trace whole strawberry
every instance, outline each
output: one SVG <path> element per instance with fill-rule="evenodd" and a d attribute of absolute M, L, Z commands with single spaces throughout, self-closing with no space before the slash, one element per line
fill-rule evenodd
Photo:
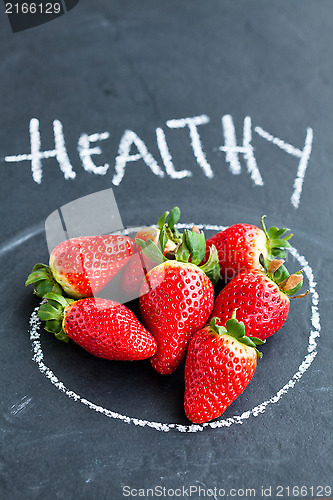
<path fill-rule="evenodd" d="M 263 216 L 261 220 L 262 230 L 254 225 L 246 224 L 242 223 L 231 226 L 207 240 L 207 252 L 205 258 L 208 259 L 208 251 L 211 245 L 215 246 L 218 252 L 222 279 L 227 282 L 243 270 L 262 269 L 259 259 L 261 253 L 265 259 L 284 258 L 286 255 L 283 249 L 291 246 L 288 241 L 292 236 L 292 234 L 282 237 L 288 230 L 287 228 L 280 229 L 273 227 L 266 229 Z"/>
<path fill-rule="evenodd" d="M 204 268 L 200 268 L 197 264 L 201 262 L 205 249 L 205 241 L 203 233 L 192 231 L 185 231 L 182 245 L 177 249 L 176 260 L 167 260 L 152 242 L 144 249 L 154 258 L 154 252 L 164 262 L 155 267 L 147 274 L 146 279 L 141 289 L 139 302 L 141 315 L 144 324 L 156 339 L 158 348 L 156 353 L 151 359 L 151 363 L 155 370 L 162 374 L 170 374 L 175 371 L 184 357 L 190 337 L 205 324 L 212 310 L 214 302 L 214 289 L 211 279 L 218 279 L 219 271 L 216 251 L 212 250 L 210 259 Z M 188 262 L 191 256 L 192 262 Z"/>
<path fill-rule="evenodd" d="M 26 285 L 34 284 L 36 294 L 42 298 L 49 291 L 61 292 L 62 288 L 68 296 L 75 298 L 89 297 L 103 289 L 122 269 L 128 262 L 133 253 L 134 243 L 129 237 L 118 235 L 103 235 L 91 237 L 79 237 L 67 240 L 59 244 L 52 252 L 50 256 L 49 265 L 37 264 L 26 281 Z"/>
<path fill-rule="evenodd" d="M 140 323 L 132 312 L 125 306 L 109 300 L 98 298 L 87 298 L 76 301 L 63 297 L 60 293 L 50 292 L 45 295 L 47 302 L 41 305 L 38 312 L 39 319 L 46 322 L 45 330 L 55 334 L 58 339 L 66 342 L 70 339 L 95 356 L 110 360 L 139 360 L 151 357 L 156 351 L 157 346 L 154 338 Z"/>
<path fill-rule="evenodd" d="M 242 271 L 225 286 L 216 299 L 212 315 L 212 317 L 217 317 L 223 325 L 230 316 L 235 308 L 239 308 L 238 318 L 245 323 L 246 330 L 249 335 L 253 335 L 263 340 L 272 335 L 282 327 L 288 315 L 290 303 L 289 296 L 294 295 L 301 287 L 303 283 L 303 277 L 301 272 L 290 275 L 283 264 L 283 260 L 273 260 L 265 271 L 256 270 Z M 261 259 L 263 266 L 266 266 L 265 260 Z"/>
<path fill-rule="evenodd" d="M 231 404 L 245 389 L 254 375 L 257 363 L 257 356 L 261 358 L 261 353 L 257 352 L 256 345 L 264 343 L 260 339 L 245 336 L 245 324 L 236 320 L 234 311 L 231 318 L 226 321 L 226 327 L 217 325 L 217 318 L 213 318 L 209 325 L 194 334 L 189 344 L 185 366 L 185 384 L 184 407 L 187 418 L 194 423 L 204 423 L 221 416 Z"/>
<path fill-rule="evenodd" d="M 175 224 L 179 221 L 180 215 L 180 211 L 178 207 L 174 207 L 170 212 L 164 212 L 158 221 L 157 226 L 150 226 L 140 229 L 133 238 L 145 243 L 149 240 L 161 247 L 159 240 L 165 238 L 164 254 L 170 252 L 174 252 L 178 244 L 181 243 L 181 235 L 175 227 Z M 143 280 L 146 273 L 156 266 L 156 262 L 149 259 L 145 256 L 140 247 L 136 243 L 135 248 L 135 252 L 123 272 L 121 278 L 121 286 L 126 295 L 132 298 L 138 297 Z"/>

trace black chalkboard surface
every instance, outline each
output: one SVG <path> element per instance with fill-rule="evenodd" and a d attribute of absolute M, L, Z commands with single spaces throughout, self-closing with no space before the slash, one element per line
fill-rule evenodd
<path fill-rule="evenodd" d="M 332 33 L 333 7 L 330 1 L 303 0 L 271 2 L 260 0 L 214 1 L 80 1 L 70 13 L 35 28 L 13 34 L 3 8 L 0 14 L 0 68 L 1 312 L 1 497 L 5 499 L 162 497 L 309 498 L 332 497 L 332 340 L 331 330 L 332 228 L 332 142 L 333 104 Z M 267 214 L 267 224 L 290 228 L 294 234 L 288 266 L 294 272 L 303 267 L 308 297 L 292 301 L 290 314 L 283 328 L 262 347 L 263 357 L 250 385 L 216 422 L 208 426 L 192 427 L 183 412 L 183 367 L 169 377 L 156 374 L 148 362 L 124 363 L 98 360 L 72 344 L 64 345 L 39 328 L 32 311 L 40 302 L 23 283 L 35 263 L 49 260 L 44 228 L 45 219 L 63 204 L 112 187 L 123 223 L 125 227 L 153 224 L 162 212 L 177 205 L 182 209 L 182 222 L 202 224 L 208 237 L 220 227 L 242 222 L 259 224 L 261 214 Z"/>

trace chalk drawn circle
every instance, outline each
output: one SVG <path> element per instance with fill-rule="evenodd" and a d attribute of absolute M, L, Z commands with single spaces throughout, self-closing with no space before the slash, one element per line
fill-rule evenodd
<path fill-rule="evenodd" d="M 33 361 L 37 363 L 40 371 L 57 389 L 65 394 L 70 398 L 81 403 L 89 408 L 110 418 L 117 419 L 129 424 L 133 424 L 139 427 L 149 427 L 159 431 L 167 432 L 174 430 L 181 432 L 195 432 L 202 431 L 206 428 L 218 428 L 229 427 L 234 424 L 241 424 L 246 420 L 252 416 L 254 417 L 264 413 L 267 407 L 279 401 L 289 390 L 293 388 L 310 366 L 317 354 L 317 340 L 320 336 L 319 296 L 316 290 L 316 284 L 312 270 L 306 259 L 293 246 L 288 249 L 291 254 L 299 263 L 309 282 L 309 289 L 312 302 L 310 322 L 312 326 L 309 333 L 307 349 L 307 353 L 295 374 L 290 379 L 274 396 L 251 409 L 246 411 L 241 414 L 227 418 L 201 424 L 182 425 L 175 423 L 161 423 L 127 416 L 103 407 L 88 400 L 71 390 L 62 382 L 50 368 L 45 365 L 39 330 L 42 325 L 37 315 L 38 307 L 35 308 L 30 318 L 30 339 L 32 343 L 33 357 Z M 226 226 L 203 224 L 195 224 L 201 229 L 219 231 L 226 229 Z M 177 227 L 183 229 L 191 228 L 194 224 L 178 224 Z M 125 229 L 122 234 L 129 233 Z M 138 231 L 141 227 L 133 228 Z"/>

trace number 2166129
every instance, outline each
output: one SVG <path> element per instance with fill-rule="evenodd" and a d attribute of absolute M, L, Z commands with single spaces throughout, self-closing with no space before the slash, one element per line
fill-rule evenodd
<path fill-rule="evenodd" d="M 276 486 L 276 497 L 313 497 L 317 498 L 324 497 L 331 497 L 332 489 L 330 486 Z"/>
<path fill-rule="evenodd" d="M 61 11 L 61 5 L 59 2 L 37 3 L 39 2 L 33 3 L 17 3 L 7 2 L 5 5 L 7 15 L 8 14 L 59 14 Z"/>

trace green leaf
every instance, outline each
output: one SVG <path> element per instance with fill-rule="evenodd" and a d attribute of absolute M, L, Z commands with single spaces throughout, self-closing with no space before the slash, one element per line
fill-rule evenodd
<path fill-rule="evenodd" d="M 265 344 L 265 340 L 262 340 L 256 337 L 247 337 L 256 345 L 260 345 Z"/>
<path fill-rule="evenodd" d="M 49 266 L 40 263 L 35 265 L 32 272 L 28 277 L 25 284 L 26 286 L 32 284 L 34 285 L 34 293 L 38 296 L 44 298 L 45 294 L 51 291 L 51 290 L 56 291 L 61 294 L 64 294 L 64 292 L 60 285 L 56 282 L 53 276 Z"/>
<path fill-rule="evenodd" d="M 65 292 L 64 291 L 61 286 L 57 283 L 55 282 L 51 291 L 55 293 L 62 294 L 60 295 L 64 295 Z"/>
<path fill-rule="evenodd" d="M 179 221 L 181 213 L 179 207 L 174 207 L 171 211 L 168 218 L 168 226 L 170 229 L 174 229 L 175 224 Z"/>
<path fill-rule="evenodd" d="M 51 333 L 57 333 L 61 331 L 62 329 L 62 321 L 60 320 L 51 319 L 53 320 L 48 320 L 46 321 L 45 330 Z"/>
<path fill-rule="evenodd" d="M 245 336 L 245 326 L 243 322 L 236 321 L 238 320 L 236 319 L 228 319 L 226 323 L 227 333 L 233 337 L 237 339 L 239 339 Z"/>
<path fill-rule="evenodd" d="M 74 300 L 70 299 L 67 299 L 60 294 L 51 291 L 45 295 L 44 298 L 55 302 L 59 304 L 64 308 L 65 308 Z"/>
<path fill-rule="evenodd" d="M 41 263 L 37 263 L 34 267 L 32 271 L 33 272 L 38 270 L 43 269 L 49 270 L 49 266 L 45 264 Z"/>
<path fill-rule="evenodd" d="M 245 334 L 245 326 L 243 322 L 236 319 L 236 314 L 237 308 L 233 311 L 231 319 L 226 321 L 226 328 L 217 324 L 217 321 L 219 321 L 218 317 L 214 317 L 210 322 L 210 326 L 214 333 L 218 336 L 225 334 L 230 336 L 234 338 L 239 342 L 250 347 L 254 348 L 256 352 L 258 357 L 261 358 L 262 354 L 256 349 L 255 345 L 260 345 L 266 342 L 256 337 L 247 337 Z"/>
<path fill-rule="evenodd" d="M 215 332 L 219 335 L 221 335 L 227 333 L 227 332 L 226 328 L 217 324 L 218 317 L 213 317 L 211 321 L 210 322 L 210 326 L 214 332 Z"/>
<path fill-rule="evenodd" d="M 198 233 L 194 231 L 188 230 L 184 232 L 185 236 L 185 241 L 191 255 L 191 262 L 194 264 L 199 265 L 202 261 L 205 255 L 206 251 L 206 243 L 205 236 L 203 232 Z"/>
<path fill-rule="evenodd" d="M 47 280 L 42 280 L 36 283 L 35 284 L 34 291 L 37 296 L 42 298 L 49 292 L 53 289 L 53 283 Z"/>
<path fill-rule="evenodd" d="M 62 328 L 61 331 L 57 333 L 54 334 L 55 338 L 66 343 L 68 343 L 70 339 L 66 334 Z"/>
<path fill-rule="evenodd" d="M 52 304 L 46 303 L 48 304 L 42 304 L 39 308 L 38 313 L 38 317 L 43 321 L 56 320 L 60 320 L 62 315 L 60 311 L 51 305 Z"/>
<path fill-rule="evenodd" d="M 145 243 L 142 239 L 136 238 L 135 240 L 138 245 L 142 250 L 142 251 L 147 258 L 158 264 L 159 264 L 167 260 L 164 256 L 160 249 L 158 247 L 153 241 L 149 239 Z"/>
<path fill-rule="evenodd" d="M 207 275 L 207 276 L 213 284 L 215 284 L 219 281 L 220 277 L 220 270 L 218 253 L 216 248 L 213 244 L 210 248 L 210 252 L 209 257 L 206 263 L 198 267 Z"/>
<path fill-rule="evenodd" d="M 135 238 L 135 241 L 138 246 L 142 249 L 146 247 L 146 241 L 142 239 L 138 238 Z"/>
<path fill-rule="evenodd" d="M 165 224 L 165 222 L 169 214 L 169 212 L 167 211 L 162 214 L 162 215 L 158 220 L 157 224 L 159 229 L 163 229 L 162 228 Z"/>
<path fill-rule="evenodd" d="M 190 257 L 191 253 L 187 245 L 186 236 L 186 234 L 185 231 L 182 237 L 182 242 L 178 248 L 177 247 L 176 256 L 176 260 L 180 262 L 188 262 Z"/>
<path fill-rule="evenodd" d="M 283 237 L 282 236 L 290 229 L 286 228 L 282 228 L 280 229 L 274 226 L 270 227 L 267 231 L 264 221 L 265 215 L 261 219 L 262 228 L 265 233 L 267 240 L 266 245 L 269 258 L 273 257 L 280 258 L 286 258 L 286 253 L 280 249 L 282 248 L 286 248 L 290 247 L 288 240 L 294 235 L 290 234 Z"/>
<path fill-rule="evenodd" d="M 282 264 L 273 274 L 272 277 L 275 282 L 276 283 L 278 284 L 285 280 L 290 274 L 286 267 Z"/>
<path fill-rule="evenodd" d="M 38 269 L 40 270 L 33 271 L 28 277 L 25 283 L 26 287 L 27 286 L 31 284 L 37 283 L 37 282 L 42 280 L 49 279 L 49 273 L 45 270 L 47 269 Z"/>
<path fill-rule="evenodd" d="M 164 225 L 160 231 L 159 237 L 159 241 L 160 247 L 162 253 L 164 253 L 165 248 L 168 241 L 168 237 L 166 233 L 166 231 Z"/>
<path fill-rule="evenodd" d="M 278 229 L 277 227 L 271 226 L 273 227 L 269 228 L 267 232 L 270 239 L 278 239 L 286 232 L 290 230 L 287 228 Z"/>
<path fill-rule="evenodd" d="M 277 248 L 273 248 L 271 251 L 271 256 L 276 258 L 278 259 L 282 259 L 286 258 L 286 252 Z"/>
<path fill-rule="evenodd" d="M 270 247 L 273 248 L 289 248 L 290 246 L 289 242 L 284 239 L 274 239 L 270 240 Z"/>
<path fill-rule="evenodd" d="M 241 344 L 242 342 L 243 344 L 253 348 L 255 347 L 255 343 L 253 342 L 252 341 L 249 337 L 244 336 L 241 340 Z"/>

